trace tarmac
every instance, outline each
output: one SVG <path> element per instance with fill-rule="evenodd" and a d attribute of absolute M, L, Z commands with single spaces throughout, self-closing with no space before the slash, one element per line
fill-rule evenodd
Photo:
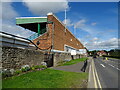
<path fill-rule="evenodd" d="M 81 62 L 80 62 L 76 64 L 63 66 L 53 67 L 52 68 L 56 70 L 60 70 L 72 72 L 84 72 L 80 70 L 82 69 L 84 65 L 84 61 L 83 61 Z M 85 71 L 85 72 L 89 72 L 90 61 L 88 59 L 87 61 L 87 65 Z"/>

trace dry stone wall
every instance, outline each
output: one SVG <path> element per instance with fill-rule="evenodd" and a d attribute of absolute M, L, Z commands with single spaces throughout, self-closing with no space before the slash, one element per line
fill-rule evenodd
<path fill-rule="evenodd" d="M 72 56 L 70 53 L 65 53 L 55 52 L 50 54 L 49 57 L 45 54 L 46 53 L 38 50 L 31 50 L 18 48 L 8 47 L 2 47 L 2 68 L 5 69 L 20 69 L 23 65 L 27 65 L 31 66 L 36 65 L 40 65 L 43 61 L 47 62 L 47 63 L 49 67 L 53 66 L 57 66 L 59 63 L 60 62 L 67 60 L 77 59 L 82 57 L 84 56 L 78 55 L 80 54 Z M 49 58 L 46 58 L 47 57 Z"/>
<path fill-rule="evenodd" d="M 4 69 L 8 68 L 6 69 L 11 68 L 16 69 L 21 68 L 22 65 L 30 65 L 30 66 L 34 65 L 41 64 L 42 61 L 44 61 L 44 53 L 41 52 L 36 50 L 31 50 L 18 48 L 6 47 L 2 47 L 2 68 Z"/>

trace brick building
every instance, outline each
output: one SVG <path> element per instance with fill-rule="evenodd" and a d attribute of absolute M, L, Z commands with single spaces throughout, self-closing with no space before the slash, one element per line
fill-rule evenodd
<path fill-rule="evenodd" d="M 78 53 L 81 51 L 79 50 L 84 50 L 84 51 L 86 50 L 82 43 L 68 30 L 60 20 L 58 20 L 56 16 L 51 13 L 50 13 L 46 16 L 48 17 L 24 17 L 16 18 L 16 24 L 23 27 L 35 32 L 36 33 L 31 36 L 27 38 L 31 39 L 40 49 L 46 50 L 48 49 L 52 49 L 52 51 L 61 52 L 67 52 L 76 51 Z"/>
<path fill-rule="evenodd" d="M 98 51 L 97 54 L 98 55 L 100 56 L 107 55 L 107 51 L 106 53 L 103 49 L 102 51 Z"/>

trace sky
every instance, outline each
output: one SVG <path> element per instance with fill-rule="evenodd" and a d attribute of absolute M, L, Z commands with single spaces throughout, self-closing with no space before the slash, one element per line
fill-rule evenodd
<path fill-rule="evenodd" d="M 118 48 L 118 4 L 117 2 L 69 2 L 65 0 L 52 0 L 52 2 L 48 2 L 45 0 L 43 0 L 47 2 L 30 2 L 29 0 L 20 0 L 20 2 L 12 2 L 10 1 L 12 0 L 7 0 L 11 2 L 2 2 L 1 1 L 0 5 L 2 8 L 2 14 L 0 14 L 2 18 L 0 20 L 2 19 L 2 23 L 0 23 L 2 26 L 2 31 L 10 33 L 16 35 L 24 37 L 26 37 L 26 38 L 33 34 L 34 33 L 21 27 L 15 25 L 16 21 L 15 20 L 16 17 L 34 17 L 45 16 L 48 14 L 47 13 L 51 12 L 55 14 L 61 22 L 65 24 L 66 21 L 66 26 L 81 43 L 89 50 L 108 50 Z M 66 20 L 65 17 L 65 9 L 66 11 Z M 59 1 L 57 2 L 54 1 Z"/>

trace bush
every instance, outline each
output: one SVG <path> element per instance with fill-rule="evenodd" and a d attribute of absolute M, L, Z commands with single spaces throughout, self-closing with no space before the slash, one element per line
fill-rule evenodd
<path fill-rule="evenodd" d="M 3 70 L 2 71 L 2 76 L 3 78 L 13 76 L 14 72 L 14 69 L 5 69 Z"/>
<path fill-rule="evenodd" d="M 7 77 L 6 70 L 2 70 L 2 76 L 3 78 Z"/>
<path fill-rule="evenodd" d="M 37 65 L 33 67 L 36 69 L 40 69 L 40 65 Z"/>
<path fill-rule="evenodd" d="M 22 66 L 21 70 L 23 71 L 21 72 L 25 72 L 30 70 L 30 66 L 28 65 L 24 65 L 25 66 Z"/>
<path fill-rule="evenodd" d="M 43 65 L 35 65 L 37 66 L 33 66 L 32 65 L 31 70 L 40 69 L 47 68 L 47 66 Z"/>
<path fill-rule="evenodd" d="M 47 68 L 47 66 L 43 65 L 41 65 L 40 68 Z"/>
<path fill-rule="evenodd" d="M 16 70 L 15 73 L 15 75 L 17 75 L 23 72 L 20 70 Z"/>
<path fill-rule="evenodd" d="M 33 67 L 30 68 L 33 70 L 35 70 L 35 68 Z"/>
<path fill-rule="evenodd" d="M 27 70 L 24 68 L 21 69 L 22 72 L 26 72 Z"/>

